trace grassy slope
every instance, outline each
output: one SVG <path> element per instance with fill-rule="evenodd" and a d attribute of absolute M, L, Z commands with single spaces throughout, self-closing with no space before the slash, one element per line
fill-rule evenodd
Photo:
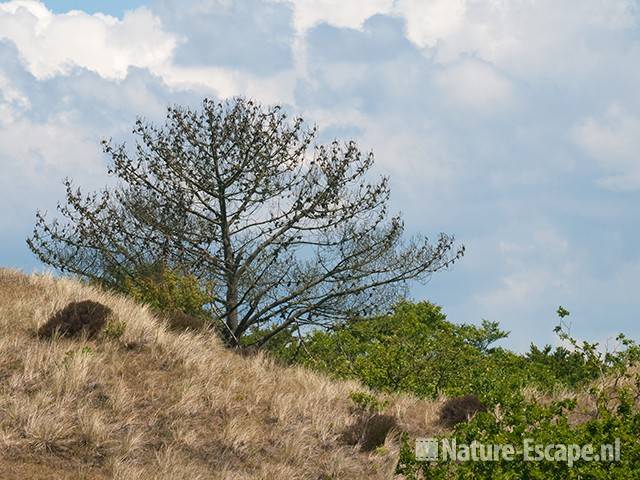
<path fill-rule="evenodd" d="M 0 476 L 3 480 L 56 478 L 179 479 L 392 479 L 398 452 L 397 435 L 388 434 L 384 449 L 367 453 L 341 441 L 341 435 L 356 419 L 348 394 L 366 389 L 354 382 L 337 382 L 301 368 L 283 368 L 261 355 L 246 358 L 225 350 L 210 336 L 167 332 L 146 309 L 126 299 L 73 282 L 44 276 L 27 276 L 0 268 Z M 127 322 L 125 334 L 118 339 L 41 341 L 34 334 L 52 313 L 72 300 L 97 300 L 112 308 L 117 319 Z M 401 429 L 424 436 L 436 432 L 435 420 L 438 404 L 396 395 L 386 410 L 397 418 Z"/>

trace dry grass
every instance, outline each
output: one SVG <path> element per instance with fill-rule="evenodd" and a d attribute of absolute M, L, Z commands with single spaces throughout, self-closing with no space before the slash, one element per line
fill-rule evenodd
<path fill-rule="evenodd" d="M 598 418 L 598 403 L 602 402 L 607 411 L 615 412 L 620 404 L 620 389 L 623 387 L 633 400 L 636 409 L 640 410 L 640 365 L 633 365 L 622 374 L 609 374 L 577 390 L 559 387 L 550 393 L 542 393 L 534 387 L 527 387 L 523 389 L 524 398 L 528 401 L 548 405 L 555 401 L 571 399 L 577 403 L 574 409 L 566 413 L 569 423 L 573 425 L 577 425 Z"/>
<path fill-rule="evenodd" d="M 70 478 L 139 480 L 148 479 L 391 479 L 398 456 L 398 438 L 394 429 L 386 436 L 385 447 L 368 452 L 342 441 L 343 434 L 359 420 L 348 395 L 367 389 L 354 382 L 337 382 L 302 368 L 284 368 L 262 355 L 244 357 L 227 351 L 207 333 L 175 333 L 167 330 L 148 310 L 126 299 L 69 280 L 23 274 L 0 269 L 0 479 Z M 119 325 L 126 325 L 121 336 L 102 336 L 92 340 L 38 339 L 36 333 L 50 315 L 72 301 L 92 300 L 108 305 Z M 399 429 L 416 436 L 437 433 L 439 403 L 418 400 L 408 396 L 391 397 L 385 414 L 394 416 Z"/>

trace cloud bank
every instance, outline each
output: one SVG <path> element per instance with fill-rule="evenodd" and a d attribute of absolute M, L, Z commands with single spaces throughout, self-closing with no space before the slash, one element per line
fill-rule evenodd
<path fill-rule="evenodd" d="M 293 0 L 155 0 L 117 16 L 79 11 L 53 13 L 46 1 L 16 0 L 0 2 L 0 240 L 0 263 L 29 268 L 36 265 L 23 244 L 36 208 L 52 210 L 62 194 L 60 180 L 67 175 L 90 187 L 106 181 L 99 141 L 102 137 L 126 138 L 137 114 L 158 121 L 168 103 L 196 104 L 202 96 L 248 95 L 266 103 L 279 103 L 320 126 L 324 138 L 354 138 L 377 155 L 378 172 L 391 175 L 394 206 L 403 212 L 412 231 L 434 234 L 441 230 L 454 233 L 468 246 L 468 255 L 454 270 L 435 277 L 429 285 L 415 288 L 413 294 L 443 304 L 453 319 L 461 321 L 498 320 L 513 331 L 512 345 L 525 349 L 530 340 L 550 341 L 554 310 L 562 302 L 580 319 L 575 328 L 588 337 L 603 338 L 619 329 L 640 336 L 635 320 L 640 304 L 630 287 L 638 280 L 640 258 L 635 248 L 640 187 L 640 93 L 640 8 L 636 0 L 503 1 L 499 0 L 355 0 L 350 2 Z"/>

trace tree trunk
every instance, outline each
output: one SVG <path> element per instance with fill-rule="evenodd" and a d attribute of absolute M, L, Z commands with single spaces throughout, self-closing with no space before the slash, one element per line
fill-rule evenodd
<path fill-rule="evenodd" d="M 237 311 L 238 295 L 237 280 L 233 278 L 228 281 L 226 300 L 226 316 L 227 314 L 226 323 L 228 328 L 226 333 L 227 335 L 227 345 L 236 347 L 238 343 L 238 334 L 237 330 L 238 326 L 238 309 Z"/>

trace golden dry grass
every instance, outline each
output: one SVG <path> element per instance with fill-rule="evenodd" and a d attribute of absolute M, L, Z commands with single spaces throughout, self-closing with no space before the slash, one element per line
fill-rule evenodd
<path fill-rule="evenodd" d="M 367 389 L 354 382 L 338 382 L 301 368 L 284 368 L 262 354 L 247 358 L 226 350 L 210 335 L 169 332 L 148 310 L 127 299 L 70 280 L 41 276 L 26 276 L 18 272 L 0 269 L 0 479 L 96 479 L 109 478 L 127 480 L 160 479 L 392 479 L 398 455 L 398 434 L 390 432 L 383 448 L 363 453 L 357 445 L 344 445 L 343 434 L 357 419 L 349 394 Z M 94 300 L 112 308 L 115 322 L 126 322 L 124 333 L 118 338 L 100 337 L 94 340 L 38 339 L 35 333 L 48 317 L 71 301 Z M 438 433 L 437 420 L 439 404 L 404 396 L 393 396 L 385 413 L 396 416 L 400 429 L 417 436 Z"/>

